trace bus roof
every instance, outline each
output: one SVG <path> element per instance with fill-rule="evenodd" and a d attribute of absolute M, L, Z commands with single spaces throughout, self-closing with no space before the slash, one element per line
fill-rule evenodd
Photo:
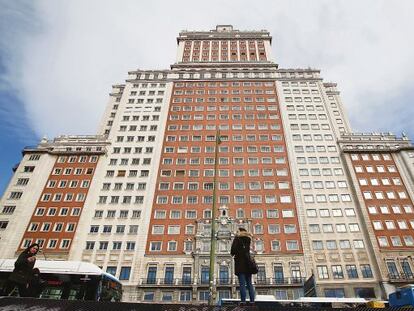
<path fill-rule="evenodd" d="M 271 302 L 284 304 L 289 303 L 305 303 L 303 304 L 312 303 L 364 303 L 368 302 L 365 298 L 347 298 L 325 297 L 301 297 L 295 300 L 291 300 L 277 299 L 272 295 L 256 295 L 255 301 L 260 302 Z M 221 300 L 224 302 L 234 302 L 241 301 L 238 299 L 230 299 L 226 298 Z"/>
<path fill-rule="evenodd" d="M 41 273 L 51 273 L 70 274 L 101 275 L 103 274 L 107 276 L 112 279 L 117 280 L 116 278 L 111 275 L 109 275 L 94 264 L 88 262 L 74 261 L 60 261 L 36 260 L 35 267 L 39 269 Z M 9 272 L 13 271 L 15 259 L 0 259 L 0 271 L 5 272 Z"/>
<path fill-rule="evenodd" d="M 299 302 L 321 302 L 319 303 L 328 302 L 348 303 L 366 303 L 367 301 L 366 299 L 362 298 L 355 298 L 357 297 L 351 298 L 347 298 L 327 297 L 300 297 L 299 300 Z"/>

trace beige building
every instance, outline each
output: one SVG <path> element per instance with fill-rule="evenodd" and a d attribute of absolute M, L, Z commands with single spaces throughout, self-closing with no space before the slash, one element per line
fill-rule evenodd
<path fill-rule="evenodd" d="M 227 24 L 210 31 L 184 31 L 179 34 L 176 60 L 169 70 L 131 71 L 123 84 L 114 85 L 96 137 L 58 138 L 53 142 L 41 142 L 38 147 L 25 149 L 24 156 L 1 201 L 0 246 L 6 250 L 4 257 L 10 257 L 30 242 L 43 240 L 43 248 L 56 258 L 93 262 L 123 281 L 125 301 L 204 303 L 209 297 L 211 226 L 215 223 L 217 244 L 214 269 L 214 284 L 218 298 L 238 297 L 238 284 L 229 250 L 237 227 L 243 226 L 254 234 L 253 245 L 259 267 L 255 280 L 257 293 L 273 295 L 279 299 L 294 299 L 313 289 L 319 296 L 384 298 L 396 286 L 413 281 L 411 256 L 414 246 L 413 188 L 414 184 L 414 151 L 409 139 L 386 134 L 353 134 L 336 84 L 323 82 L 318 69 L 281 69 L 271 58 L 271 35 L 266 31 L 240 31 Z M 88 190 L 71 191 L 70 180 L 78 180 Z M 85 175 L 72 176 L 84 164 Z M 63 218 L 74 209 L 76 218 Z M 304 283 L 309 278 L 316 280 L 314 286 Z M 217 218 L 212 220 L 214 198 Z M 73 197 L 73 205 L 64 199 Z M 61 151 L 55 150 L 55 145 L 61 146 Z M 68 144 L 78 145 L 70 150 Z"/>

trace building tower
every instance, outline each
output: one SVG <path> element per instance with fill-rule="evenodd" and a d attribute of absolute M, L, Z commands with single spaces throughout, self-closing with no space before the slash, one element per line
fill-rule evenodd
<path fill-rule="evenodd" d="M 206 301 L 209 295 L 210 246 L 211 242 L 210 232 L 213 221 L 218 223 L 217 252 L 214 275 L 219 298 L 228 298 L 236 295 L 237 282 L 234 277 L 233 260 L 229 254 L 232 236 L 239 226 L 243 226 L 256 235 L 253 241 L 260 270 L 257 279 L 257 291 L 261 293 L 282 289 L 283 296 L 298 297 L 306 274 L 299 225 L 285 138 L 277 95 L 275 80 L 277 65 L 270 61 L 270 49 L 271 37 L 267 31 L 236 31 L 229 25 L 223 25 L 210 32 L 181 32 L 178 38 L 178 57 L 170 72 L 179 78 L 173 80 L 165 131 L 162 147 L 144 259 L 141 266 L 141 277 L 138 296 L 145 300 L 152 298 L 163 301 L 174 300 L 189 300 Z M 216 187 L 217 207 L 228 206 L 228 220 L 224 223 L 212 218 L 214 179 L 216 173 Z M 214 169 L 216 148 L 218 148 L 217 169 Z M 182 282 L 184 275 L 192 282 Z M 220 144 L 215 143 L 219 134 Z M 270 277 L 276 272 L 277 278 Z"/>
<path fill-rule="evenodd" d="M 238 285 L 229 251 L 236 229 L 243 226 L 254 234 L 253 245 L 259 267 L 255 281 L 257 294 L 273 295 L 279 299 L 294 299 L 308 293 L 331 297 L 385 297 L 395 286 L 413 281 L 414 218 L 413 208 L 414 178 L 414 149 L 407 137 L 398 138 L 389 134 L 353 134 L 336 84 L 323 82 L 318 69 L 281 69 L 271 58 L 271 35 L 266 31 L 240 31 L 227 24 L 210 31 L 182 31 L 177 39 L 178 51 L 175 63 L 168 70 L 137 70 L 129 72 L 124 84 L 114 85 L 96 137 L 66 136 L 25 149 L 23 159 L 1 201 L 0 230 L 0 247 L 5 250 L 4 257 L 12 257 L 28 242 L 39 241 L 49 257 L 93 262 L 121 280 L 124 286 L 124 301 L 204 303 L 209 299 L 211 228 L 215 226 L 216 252 L 213 275 L 217 298 L 237 298 Z M 77 177 L 76 170 L 84 167 L 86 176 Z M 76 191 L 70 186 L 78 179 Z M 88 175 L 89 164 L 93 171 Z M 215 201 L 215 218 L 212 210 Z"/>

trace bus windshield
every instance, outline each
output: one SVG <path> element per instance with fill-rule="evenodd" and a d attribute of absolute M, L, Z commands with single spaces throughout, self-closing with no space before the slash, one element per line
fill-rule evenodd
<path fill-rule="evenodd" d="M 40 295 L 40 298 L 57 299 L 82 300 L 98 300 L 98 289 L 101 277 L 96 275 L 90 276 L 85 275 L 55 274 L 46 273 L 48 274 L 42 274 L 42 279 L 45 281 L 44 288 Z"/>

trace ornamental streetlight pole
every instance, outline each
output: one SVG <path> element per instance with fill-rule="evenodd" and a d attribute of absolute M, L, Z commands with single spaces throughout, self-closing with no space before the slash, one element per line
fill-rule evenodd
<path fill-rule="evenodd" d="M 216 289 L 214 277 L 215 262 L 216 240 L 216 226 L 215 222 L 216 214 L 216 178 L 217 174 L 218 154 L 218 146 L 221 142 L 220 135 L 220 131 L 216 132 L 215 148 L 215 152 L 213 184 L 213 197 L 211 219 L 211 239 L 210 256 L 209 279 L 209 305 L 214 305 L 216 298 Z"/>

